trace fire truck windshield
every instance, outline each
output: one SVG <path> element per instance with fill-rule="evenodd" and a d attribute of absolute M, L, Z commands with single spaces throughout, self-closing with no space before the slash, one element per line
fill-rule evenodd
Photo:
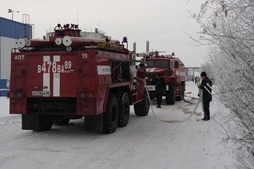
<path fill-rule="evenodd" d="M 147 65 L 147 67 L 153 68 L 153 67 L 168 68 L 170 67 L 170 62 L 166 60 L 148 60 Z"/>

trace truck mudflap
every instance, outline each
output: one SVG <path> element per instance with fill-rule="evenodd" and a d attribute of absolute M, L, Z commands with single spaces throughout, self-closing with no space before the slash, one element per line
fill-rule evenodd
<path fill-rule="evenodd" d="M 32 114 L 28 114 L 26 115 L 22 115 L 22 129 L 25 130 L 41 131 L 45 131 L 50 130 L 54 122 L 54 118 L 52 116 L 44 115 Z"/>
<path fill-rule="evenodd" d="M 100 115 L 92 116 L 85 116 L 84 123 L 85 131 L 101 132 L 103 132 L 103 114 L 98 114 Z"/>

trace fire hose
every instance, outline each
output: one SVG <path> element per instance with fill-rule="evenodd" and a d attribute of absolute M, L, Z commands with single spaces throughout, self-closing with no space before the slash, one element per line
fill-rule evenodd
<path fill-rule="evenodd" d="M 198 101 L 195 106 L 193 110 L 190 115 L 186 118 L 182 120 L 164 120 L 157 117 L 152 107 L 152 106 L 149 107 L 151 107 L 151 111 L 152 111 L 154 117 L 158 120 L 162 122 L 171 123 L 181 123 L 186 121 L 192 117 L 193 115 L 197 114 L 196 109 L 197 111 L 198 106 L 201 101 L 201 96 L 198 100 Z M 149 93 L 146 82 L 144 79 L 139 79 L 142 80 L 144 82 L 145 86 L 145 90 L 147 94 L 149 102 L 150 105 L 151 105 L 151 101 Z"/>

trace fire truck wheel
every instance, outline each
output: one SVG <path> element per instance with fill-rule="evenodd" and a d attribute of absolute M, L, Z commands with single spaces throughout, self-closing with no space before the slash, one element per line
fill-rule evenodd
<path fill-rule="evenodd" d="M 171 86 L 170 85 L 169 91 L 166 91 L 166 104 L 173 105 L 175 104 L 175 98 L 176 100 L 175 95 L 175 87 Z"/>
<path fill-rule="evenodd" d="M 180 94 L 180 96 L 177 96 L 176 99 L 178 101 L 180 101 L 184 99 L 184 85 L 182 83 L 181 86 L 180 91 L 181 89 Z"/>
<path fill-rule="evenodd" d="M 103 120 L 103 132 L 106 133 L 113 133 L 117 129 L 119 117 L 118 111 L 119 112 L 118 102 L 116 96 L 112 94 L 109 94 L 109 99 L 108 97 L 106 112 L 104 113 Z"/>
<path fill-rule="evenodd" d="M 137 116 L 147 116 L 149 111 L 150 105 L 149 99 L 145 90 L 143 97 L 143 101 L 140 102 L 136 104 L 134 104 L 134 111 Z"/>
<path fill-rule="evenodd" d="M 119 127 L 123 127 L 127 126 L 129 120 L 130 112 L 130 103 L 128 94 L 125 91 L 124 93 L 119 95 L 118 104 L 119 102 L 119 120 L 118 125 Z"/>
<path fill-rule="evenodd" d="M 57 125 L 67 125 L 69 123 L 70 119 L 71 118 L 63 117 L 59 117 L 55 119 L 54 124 Z"/>

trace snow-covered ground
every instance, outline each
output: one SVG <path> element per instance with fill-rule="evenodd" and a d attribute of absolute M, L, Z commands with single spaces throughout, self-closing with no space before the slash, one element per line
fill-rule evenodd
<path fill-rule="evenodd" d="M 219 125 L 225 121 L 228 112 L 215 96 L 211 105 L 211 115 L 214 116 L 210 121 L 196 121 L 203 117 L 194 115 L 189 119 L 180 123 L 172 123 L 162 122 L 156 119 L 151 111 L 147 117 L 139 117 L 135 116 L 132 106 L 130 120 L 128 126 L 123 128 L 118 128 L 116 132 L 112 134 L 101 134 L 84 131 L 83 124 L 83 120 L 72 120 L 68 126 L 53 126 L 52 130 L 45 132 L 37 132 L 21 130 L 21 122 L 20 115 L 9 115 L 9 99 L 0 96 L 0 169 L 13 169 L 17 168 L 22 169 L 61 169 L 125 169 L 222 169 L 233 166 L 234 159 L 231 146 L 222 144 L 223 134 L 223 130 Z M 152 101 L 152 108 L 155 114 L 159 119 L 166 120 L 185 120 L 196 105 L 181 101 L 172 106 L 163 104 L 161 109 L 157 109 L 154 101 Z M 186 93 L 191 92 L 188 96 L 197 96 L 197 89 L 193 82 L 188 82 L 186 86 Z M 199 106 L 196 112 L 201 112 L 201 106 Z M 192 102 L 196 103 L 198 101 L 194 100 Z M 190 100 L 190 97 L 185 98 Z"/>

